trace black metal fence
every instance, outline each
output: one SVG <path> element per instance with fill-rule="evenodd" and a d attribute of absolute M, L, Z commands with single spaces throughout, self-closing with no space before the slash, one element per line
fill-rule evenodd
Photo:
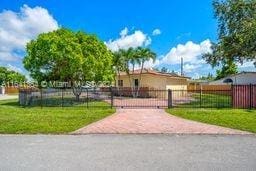
<path fill-rule="evenodd" d="M 173 107 L 177 107 L 202 108 L 231 108 L 232 106 L 232 97 L 231 95 L 232 91 L 230 90 L 195 90 L 191 91 L 183 90 L 172 90 L 172 102 L 171 102 Z"/>
<path fill-rule="evenodd" d="M 19 91 L 19 101 L 20 105 L 25 106 L 32 106 L 51 107 L 55 107 L 59 106 L 64 107 L 74 106 L 81 107 L 111 107 L 111 91 L 104 91 L 96 89 L 82 89 L 78 97 L 77 96 L 73 89 L 24 89 Z"/>
<path fill-rule="evenodd" d="M 129 90 L 119 89 L 121 90 L 116 89 L 112 89 L 113 93 L 113 106 L 115 107 L 128 108 L 136 108 L 140 107 L 147 108 L 151 107 L 156 108 L 167 108 L 168 106 L 168 91 L 166 90 L 153 90 L 145 89 L 133 90 Z"/>
<path fill-rule="evenodd" d="M 19 99 L 20 105 L 27 106 L 63 106 L 61 107 L 69 106 L 96 107 L 106 107 L 129 108 L 170 108 L 174 107 L 191 108 L 239 108 L 237 104 L 237 99 L 241 99 L 245 97 L 243 93 L 235 93 L 236 89 L 234 88 L 227 90 L 156 90 L 142 89 L 138 90 L 110 88 L 99 89 L 82 89 L 78 98 L 72 89 L 30 89 L 20 90 L 19 95 Z M 256 99 L 254 93 L 247 97 L 252 97 L 252 99 Z M 241 108 L 250 108 L 242 106 Z M 241 92 L 241 89 L 238 90 Z M 256 93 L 256 91 L 252 92 Z M 256 106 L 250 105 L 254 107 Z"/>

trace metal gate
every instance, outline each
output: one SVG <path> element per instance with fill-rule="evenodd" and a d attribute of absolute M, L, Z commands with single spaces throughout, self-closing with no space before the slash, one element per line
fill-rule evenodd
<path fill-rule="evenodd" d="M 168 106 L 168 90 L 155 90 L 141 89 L 133 90 L 117 89 L 113 89 L 112 92 L 112 106 L 119 108 L 167 108 Z"/>

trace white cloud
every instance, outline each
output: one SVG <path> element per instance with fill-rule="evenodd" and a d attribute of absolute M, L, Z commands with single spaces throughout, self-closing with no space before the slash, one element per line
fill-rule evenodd
<path fill-rule="evenodd" d="M 160 63 L 159 59 L 156 59 L 154 62 L 151 58 L 150 60 L 145 62 L 144 67 L 145 68 L 152 68 L 158 66 Z"/>
<path fill-rule="evenodd" d="M 196 74 L 195 72 L 192 78 L 193 79 L 199 79 L 202 75 L 196 72 Z"/>
<path fill-rule="evenodd" d="M 121 37 L 125 37 L 128 33 L 128 28 L 126 26 L 122 31 L 121 29 L 120 35 Z"/>
<path fill-rule="evenodd" d="M 120 35 L 121 37 L 115 40 L 110 40 L 107 42 L 105 42 L 105 43 L 110 50 L 113 51 L 117 51 L 120 49 L 127 49 L 131 47 L 134 48 L 141 46 L 146 46 L 150 44 L 151 44 L 151 38 L 141 31 L 139 30 L 134 31 L 134 33 L 129 35 L 128 33 L 128 29 L 126 28 L 120 32 Z"/>
<path fill-rule="evenodd" d="M 0 61 L 5 61 L 10 62 L 18 60 L 20 57 L 16 54 L 12 52 L 8 51 L 1 51 L 0 49 Z"/>
<path fill-rule="evenodd" d="M 160 35 L 161 34 L 161 30 L 160 29 L 157 29 L 153 30 L 152 34 L 153 36 Z"/>
<path fill-rule="evenodd" d="M 194 64 L 186 63 L 183 68 L 183 69 L 186 73 L 190 73 L 194 71 L 202 66 L 201 64 Z"/>
<path fill-rule="evenodd" d="M 180 44 L 176 46 L 178 47 L 173 47 L 164 57 L 161 61 L 161 63 L 168 64 L 179 64 L 182 56 L 184 63 L 191 63 L 193 64 L 198 63 L 202 63 L 203 62 L 202 57 L 201 59 L 202 54 L 206 53 L 211 52 L 211 44 L 209 39 L 208 39 L 198 44 L 194 43 L 191 41 L 189 41 L 185 44 Z"/>
<path fill-rule="evenodd" d="M 15 11 L 6 10 L 0 13 L 0 61 L 13 61 L 19 59 L 21 59 L 20 54 L 24 53 L 26 43 L 37 36 L 39 34 L 45 32 L 51 31 L 57 29 L 58 27 L 57 21 L 49 14 L 47 10 L 41 7 L 37 7 L 31 8 L 25 4 L 17 14 Z"/>
<path fill-rule="evenodd" d="M 243 64 L 239 63 L 237 63 L 238 67 L 242 69 L 243 68 L 255 67 L 254 64 L 254 62 L 252 61 L 249 61 L 245 62 Z"/>

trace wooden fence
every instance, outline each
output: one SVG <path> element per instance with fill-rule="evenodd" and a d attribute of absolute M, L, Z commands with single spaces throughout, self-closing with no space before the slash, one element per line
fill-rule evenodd
<path fill-rule="evenodd" d="M 5 94 L 18 94 L 19 92 L 19 88 L 15 87 L 5 87 Z"/>
<path fill-rule="evenodd" d="M 215 94 L 222 93 L 220 94 L 226 93 L 226 95 L 230 95 L 232 99 L 232 104 L 233 108 L 244 108 L 248 109 L 252 108 L 256 108 L 256 85 L 189 85 L 188 87 L 188 91 L 199 91 L 203 90 L 205 92 L 203 93 Z"/>
<path fill-rule="evenodd" d="M 188 91 L 200 91 L 201 89 L 203 90 L 207 90 L 211 91 L 216 90 L 222 91 L 220 90 L 231 90 L 231 85 L 188 85 Z"/>
<path fill-rule="evenodd" d="M 203 91 L 204 93 L 213 94 L 227 95 L 231 95 L 231 85 L 189 85 L 188 88 L 188 92 L 192 92 L 199 91 L 197 92 Z"/>
<path fill-rule="evenodd" d="M 256 108 L 256 85 L 233 85 L 232 88 L 232 97 L 233 107 L 236 108 Z"/>

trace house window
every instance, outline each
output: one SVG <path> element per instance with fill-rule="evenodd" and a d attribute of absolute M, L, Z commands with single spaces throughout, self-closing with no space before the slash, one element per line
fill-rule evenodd
<path fill-rule="evenodd" d="M 137 87 L 139 86 L 139 80 L 138 79 L 134 79 L 134 86 Z"/>
<path fill-rule="evenodd" d="M 123 87 L 123 80 L 118 80 L 118 85 L 119 87 Z"/>

